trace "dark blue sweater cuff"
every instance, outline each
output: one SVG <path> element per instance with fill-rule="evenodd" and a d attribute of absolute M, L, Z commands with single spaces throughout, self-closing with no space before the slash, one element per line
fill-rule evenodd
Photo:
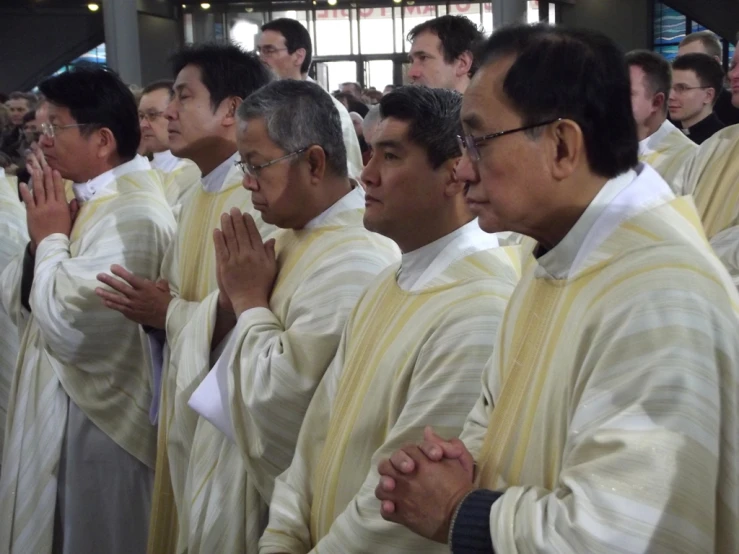
<path fill-rule="evenodd" d="M 479 489 L 469 494 L 458 507 L 451 532 L 450 549 L 453 554 L 494 554 L 490 526 L 490 512 L 493 504 L 501 497 L 503 493 L 483 489 Z"/>

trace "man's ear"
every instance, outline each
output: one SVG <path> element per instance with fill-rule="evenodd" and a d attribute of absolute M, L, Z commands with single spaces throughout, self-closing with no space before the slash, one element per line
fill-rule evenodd
<path fill-rule="evenodd" d="M 469 74 L 471 70 L 473 62 L 473 56 L 470 51 L 466 51 L 457 58 L 457 64 L 456 73 L 458 77 L 461 77 Z"/>
<path fill-rule="evenodd" d="M 109 128 L 105 127 L 97 130 L 95 138 L 91 139 L 97 141 L 98 151 L 98 158 L 104 159 L 117 152 L 117 142 L 113 133 Z"/>
<path fill-rule="evenodd" d="M 319 145 L 314 145 L 309 148 L 306 153 L 306 157 L 309 164 L 310 175 L 312 184 L 318 184 L 322 182 L 326 173 L 327 167 L 327 160 L 325 151 Z"/>
<path fill-rule="evenodd" d="M 243 99 L 233 96 L 228 98 L 223 101 L 225 104 L 225 113 L 222 119 L 222 124 L 225 126 L 231 126 L 237 123 L 237 116 L 236 114 L 239 107 L 243 102 Z"/>
<path fill-rule="evenodd" d="M 306 57 L 306 52 L 305 48 L 298 48 L 292 54 L 294 61 L 296 67 L 301 67 Z"/>
<path fill-rule="evenodd" d="M 464 180 L 457 179 L 456 168 L 462 157 L 456 157 L 446 161 L 440 170 L 446 172 L 445 196 L 452 197 L 464 192 L 466 184 Z"/>
<path fill-rule="evenodd" d="M 551 160 L 553 176 L 559 180 L 564 180 L 574 173 L 585 155 L 584 138 L 581 127 L 575 122 L 568 119 L 563 119 L 551 125 L 547 130 L 554 145 L 552 151 L 553 155 Z"/>

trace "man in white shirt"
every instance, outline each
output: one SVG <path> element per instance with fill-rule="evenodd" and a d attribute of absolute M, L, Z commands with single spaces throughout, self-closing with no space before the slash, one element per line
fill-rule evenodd
<path fill-rule="evenodd" d="M 165 114 L 172 93 L 173 81 L 169 80 L 162 80 L 150 84 L 144 88 L 139 103 L 139 109 L 138 113 L 142 137 L 141 143 L 144 155 L 152 155 L 151 165 L 162 173 L 162 177 L 168 202 L 174 207 L 182 203 L 183 199 L 200 180 L 200 171 L 196 164 L 189 160 L 177 157 L 169 149 L 168 121 Z"/>
<path fill-rule="evenodd" d="M 219 226 L 221 214 L 235 208 L 252 215 L 264 239 L 274 228 L 264 222 L 253 206 L 249 192 L 242 187 L 243 173 L 237 165 L 237 110 L 244 99 L 271 80 L 271 74 L 257 56 L 234 45 L 206 44 L 186 47 L 175 54 L 172 60 L 175 79 L 173 96 L 165 112 L 168 122 L 169 144 L 174 155 L 194 161 L 203 173 L 202 181 L 185 200 L 179 217 L 177 234 L 160 270 L 163 282 L 157 283 L 123 267 L 115 266 L 110 270 L 126 283 L 102 273 L 98 279 L 116 290 L 115 294 L 102 289 L 98 291 L 108 307 L 145 326 L 155 359 L 154 390 L 151 419 L 159 425 L 159 441 L 149 546 L 150 553 L 164 554 L 175 551 L 178 525 L 177 517 L 182 511 L 181 500 L 190 452 L 189 445 L 195 429 L 189 429 L 188 423 L 197 419 L 185 402 L 175 403 L 176 382 L 181 378 L 194 388 L 203 377 L 187 375 L 183 367 L 194 362 L 191 356 L 183 356 L 183 349 L 196 337 L 209 333 L 208 324 L 193 317 L 201 304 L 212 292 L 218 294 L 212 231 Z M 208 357 L 209 347 L 201 354 Z"/>
<path fill-rule="evenodd" d="M 658 54 L 648 51 L 641 50 L 628 53 L 626 58 L 630 73 L 632 109 L 636 122 L 639 141 L 639 161 L 652 165 L 678 195 L 683 193 L 673 183 L 678 170 L 686 158 L 696 149 L 696 145 L 667 119 L 668 109 L 668 98 L 671 92 L 672 80 L 671 70 L 668 62 Z"/>
<path fill-rule="evenodd" d="M 32 158 L 33 195 L 26 185 L 20 188 L 27 210 L 29 242 L 26 252 L 8 264 L 0 276 L 0 297 L 2 308 L 24 332 L 9 403 L 3 469 L 0 479 L 0 552 L 59 553 L 102 552 L 120 554 L 143 551 L 146 546 L 157 433 L 149 423 L 147 406 L 152 399 L 148 360 L 138 326 L 104 307 L 95 293 L 97 274 L 115 264 L 123 264 L 146 279 L 155 279 L 174 232 L 175 220 L 162 192 L 159 176 L 145 159 L 136 155 L 140 134 L 134 96 L 115 74 L 102 68 L 68 71 L 39 85 L 48 102 L 48 122 L 42 123 L 41 158 Z M 62 178 L 73 180 L 76 201 L 67 204 Z"/>
<path fill-rule="evenodd" d="M 473 51 L 484 36 L 472 21 L 464 16 L 445 15 L 416 25 L 408 34 L 408 39 L 412 45 L 409 54 L 410 66 L 408 70 L 408 77 L 412 83 L 437 88 L 445 88 L 464 93 L 476 68 Z"/>
<path fill-rule="evenodd" d="M 496 31 L 485 45 L 480 68 L 467 91 L 462 108 L 465 152 L 456 173 L 469 183 L 468 197 L 485 231 L 508 228 L 535 239 L 497 335 L 496 352 L 484 371 L 480 399 L 469 415 L 460 439 L 441 440 L 427 429 L 424 444 L 402 448 L 378 466 L 382 477 L 376 489 L 385 517 L 447 546 L 452 553 L 730 553 L 739 552 L 739 385 L 739 297 L 727 273 L 706 241 L 692 197 L 675 197 L 666 182 L 649 166 L 639 162 L 636 129 L 631 115 L 629 78 L 621 50 L 603 34 L 539 24 L 509 26 Z M 547 95 L 525 94 L 546 88 Z"/>
<path fill-rule="evenodd" d="M 312 60 L 312 42 L 307 29 L 297 20 L 286 18 L 279 18 L 264 24 L 261 28 L 261 33 L 257 50 L 263 62 L 281 79 L 310 80 L 308 73 Z M 351 119 L 347 110 L 342 103 L 331 96 L 334 103 L 340 114 L 343 138 L 347 154 L 347 167 L 351 178 L 359 179 L 363 167 L 361 150 L 358 138 Z"/>

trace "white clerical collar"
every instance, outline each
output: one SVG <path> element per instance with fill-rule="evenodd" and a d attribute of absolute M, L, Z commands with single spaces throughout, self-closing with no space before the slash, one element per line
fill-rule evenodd
<path fill-rule="evenodd" d="M 327 209 L 307 223 L 303 229 L 315 229 L 321 227 L 332 218 L 343 212 L 359 209 L 364 209 L 365 205 L 365 197 L 364 190 L 353 179 L 351 182 L 353 189 Z"/>
<path fill-rule="evenodd" d="M 538 259 L 537 277 L 548 277 L 558 279 L 565 279 L 574 275 L 591 254 L 625 221 L 643 212 L 670 201 L 676 197 L 668 185 L 653 168 L 646 164 L 639 164 L 635 170 L 631 170 L 607 182 L 563 240 L 554 248 Z"/>
<path fill-rule="evenodd" d="M 150 170 L 151 166 L 148 160 L 144 156 L 136 155 L 133 159 L 107 171 L 84 183 L 77 183 L 73 184 L 73 189 L 76 199 L 81 203 L 86 202 L 105 189 L 117 179 L 129 173 Z"/>
<path fill-rule="evenodd" d="M 235 163 L 239 158 L 239 153 L 235 152 L 234 154 L 225 160 L 213 170 L 202 178 L 202 184 L 203 188 L 206 192 L 215 193 L 219 192 L 223 189 L 230 172 L 235 168 Z"/>
<path fill-rule="evenodd" d="M 651 135 L 645 139 L 639 142 L 639 156 L 646 156 L 656 151 L 669 134 L 679 130 L 669 120 L 665 120 L 661 126 Z"/>
<path fill-rule="evenodd" d="M 481 230 L 477 218 L 445 236 L 416 250 L 402 254 L 401 263 L 397 276 L 398 286 L 405 291 L 418 290 L 422 288 L 455 262 L 476 252 L 498 247 L 499 243 L 497 237 Z"/>
<path fill-rule="evenodd" d="M 166 151 L 154 153 L 151 163 L 152 167 L 153 167 L 167 173 L 174 171 L 181 160 L 181 159 L 173 155 L 170 150 L 166 150 Z"/>

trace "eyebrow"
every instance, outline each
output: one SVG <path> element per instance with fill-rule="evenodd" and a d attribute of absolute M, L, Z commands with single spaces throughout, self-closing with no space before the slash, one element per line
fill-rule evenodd
<path fill-rule="evenodd" d="M 478 114 L 472 113 L 462 117 L 462 121 L 464 126 L 472 130 L 478 130 L 483 127 L 484 123 L 481 117 Z"/>
<path fill-rule="evenodd" d="M 415 56 L 418 56 L 423 55 L 431 57 L 433 55 L 432 54 L 423 50 L 418 50 L 414 52 L 409 52 L 408 56 L 411 58 Z"/>

